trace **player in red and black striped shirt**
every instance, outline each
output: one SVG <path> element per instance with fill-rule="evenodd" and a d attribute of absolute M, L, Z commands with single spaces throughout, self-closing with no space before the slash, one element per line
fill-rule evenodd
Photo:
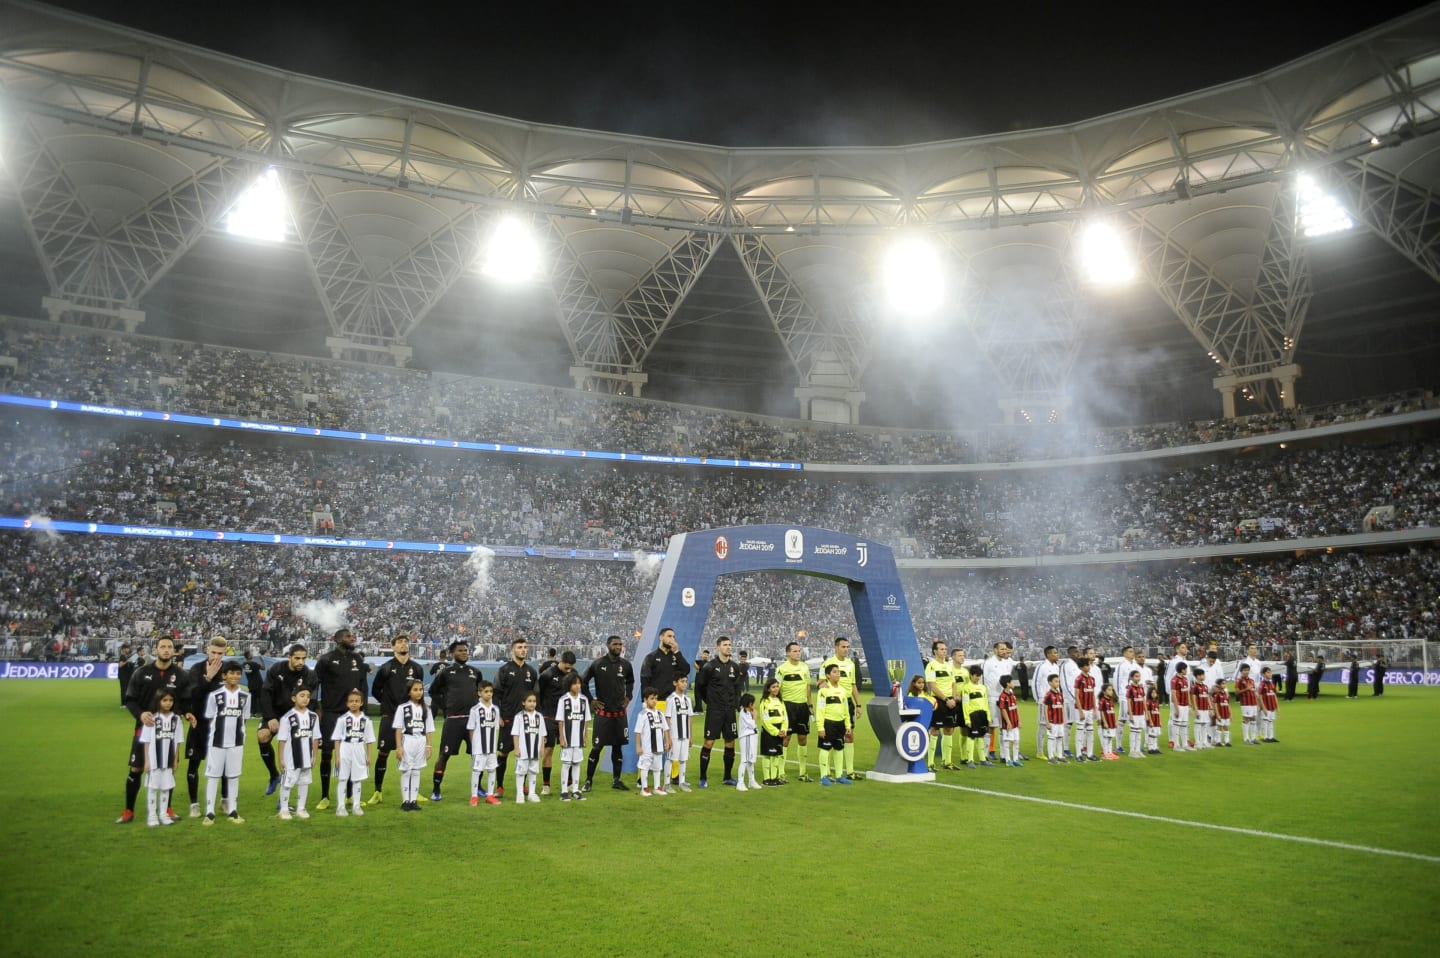
<path fill-rule="evenodd" d="M 1118 759 L 1117 751 L 1118 731 L 1118 699 L 1113 685 L 1106 685 L 1098 700 L 1097 713 L 1099 717 L 1100 735 L 1102 747 L 1102 757 L 1106 760 Z"/>
<path fill-rule="evenodd" d="M 1100 761 L 1094 752 L 1094 737 L 1096 721 L 1096 701 L 1097 677 L 1092 670 L 1092 664 L 1088 658 L 1082 658 L 1079 663 L 1080 671 L 1074 682 L 1074 705 L 1076 716 L 1074 731 L 1074 751 L 1077 762 Z"/>
<path fill-rule="evenodd" d="M 997 710 L 1001 725 L 1000 742 L 1000 756 L 1005 765 L 1012 767 L 1020 767 L 1019 740 L 1020 718 L 1017 699 L 1014 690 L 1014 677 L 1008 674 L 1000 678 L 1002 690 L 997 700 Z"/>
<path fill-rule="evenodd" d="M 1272 743 L 1279 742 L 1274 736 L 1275 718 L 1278 707 L 1278 699 L 1270 668 L 1268 666 L 1261 669 L 1261 679 L 1259 683 L 1260 709 L 1260 741 Z"/>
<path fill-rule="evenodd" d="M 1193 743 L 1189 743 L 1189 726 L 1190 682 L 1187 674 L 1188 666 L 1183 660 L 1174 665 L 1175 673 L 1171 679 L 1170 696 L 1170 747 L 1175 750 L 1193 749 Z"/>
<path fill-rule="evenodd" d="M 1207 749 L 1212 746 L 1211 723 L 1211 705 L 1209 687 L 1206 682 L 1206 671 L 1201 668 L 1195 668 L 1192 689 L 1194 711 L 1194 736 L 1196 749 Z"/>
<path fill-rule="evenodd" d="M 1056 672 L 1049 676 L 1049 689 L 1042 698 L 1042 703 L 1045 709 L 1047 736 L 1047 756 L 1050 764 L 1063 764 L 1069 761 L 1063 757 L 1066 730 L 1065 713 L 1065 697 L 1061 687 L 1060 675 Z"/>
<path fill-rule="evenodd" d="M 1241 703 L 1243 744 L 1258 744 L 1258 727 L 1259 695 L 1255 679 L 1250 674 L 1250 664 L 1241 662 L 1236 683 L 1236 690 Z"/>
<path fill-rule="evenodd" d="M 1137 668 L 1129 673 L 1129 680 L 1124 691 L 1127 715 L 1126 719 L 1130 734 L 1129 757 L 1144 757 L 1145 713 L 1146 688 L 1143 683 L 1141 670 Z"/>
<path fill-rule="evenodd" d="M 1231 715 L 1230 694 L 1225 684 L 1223 675 L 1216 679 L 1212 692 L 1214 723 L 1218 746 L 1225 747 L 1231 747 L 1230 735 Z"/>
<path fill-rule="evenodd" d="M 1161 754 L 1158 748 L 1158 741 L 1161 727 L 1160 696 L 1158 688 L 1152 684 L 1147 689 L 1145 704 L 1146 738 L 1146 753 L 1151 754 Z"/>

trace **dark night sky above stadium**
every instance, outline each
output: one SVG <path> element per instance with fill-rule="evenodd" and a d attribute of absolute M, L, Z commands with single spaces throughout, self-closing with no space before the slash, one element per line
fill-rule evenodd
<path fill-rule="evenodd" d="M 196 4 L 131 0 L 60 0 L 61 7 L 284 69 L 531 121 L 731 146 L 886 145 L 968 136 L 1078 121 L 1258 73 L 1416 9 L 1409 3 L 1118 3 L 1017 7 L 1010 4 L 864 5 L 843 13 L 839 5 L 642 3 L 544 4 L 393 4 L 381 15 L 367 5 L 329 0 Z"/>

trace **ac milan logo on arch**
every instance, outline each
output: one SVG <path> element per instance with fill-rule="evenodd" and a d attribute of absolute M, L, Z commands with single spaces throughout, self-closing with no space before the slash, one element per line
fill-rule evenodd
<path fill-rule="evenodd" d="M 718 559 L 723 561 L 727 558 L 729 550 L 728 539 L 724 536 L 718 536 L 714 545 L 715 554 Z"/>

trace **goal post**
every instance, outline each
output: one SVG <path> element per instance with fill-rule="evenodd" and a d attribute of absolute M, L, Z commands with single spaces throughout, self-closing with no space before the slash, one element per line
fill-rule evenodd
<path fill-rule="evenodd" d="M 1348 669 L 1354 664 L 1361 670 L 1360 684 L 1372 683 L 1377 662 L 1384 660 L 1387 683 L 1411 685 L 1440 685 L 1440 675 L 1434 671 L 1434 651 L 1426 641 L 1418 639 L 1356 639 L 1345 641 L 1320 641 L 1300 640 L 1295 643 L 1296 660 L 1302 675 L 1310 672 L 1322 658 L 1325 664 L 1323 682 L 1348 682 Z"/>

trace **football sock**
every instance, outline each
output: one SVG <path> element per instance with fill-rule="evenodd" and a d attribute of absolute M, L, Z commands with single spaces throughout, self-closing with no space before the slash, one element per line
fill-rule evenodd
<path fill-rule="evenodd" d="M 389 752 L 378 752 L 376 756 L 376 765 L 374 779 L 374 787 L 376 792 L 381 792 L 388 768 Z"/>
<path fill-rule="evenodd" d="M 321 783 L 322 799 L 328 799 L 330 795 L 332 772 L 332 765 L 331 760 L 322 754 L 322 760 L 320 770 L 320 779 Z M 338 802 L 343 805 L 345 796 L 341 795 Z"/>
<path fill-rule="evenodd" d="M 729 779 L 733 778 L 733 774 L 735 758 L 735 752 L 733 748 L 728 747 L 724 749 L 724 778 Z"/>
<path fill-rule="evenodd" d="M 701 781 L 705 781 L 708 777 L 708 771 L 712 749 L 712 746 L 702 746 L 700 754 L 700 772 L 699 776 Z"/>
<path fill-rule="evenodd" d="M 258 743 L 258 751 L 272 779 L 279 774 L 276 764 L 275 754 L 272 746 L 270 742 Z"/>
<path fill-rule="evenodd" d="M 592 747 L 588 757 L 586 779 L 588 781 L 593 781 L 595 772 L 599 759 L 601 747 L 597 745 Z"/>
<path fill-rule="evenodd" d="M 215 800 L 219 784 L 219 779 L 212 777 L 207 777 L 206 788 L 206 815 L 213 815 L 215 811 Z"/>
<path fill-rule="evenodd" d="M 954 747 L 953 734 L 948 734 L 943 729 L 940 735 L 942 764 L 953 764 L 953 753 Z"/>
<path fill-rule="evenodd" d="M 140 771 L 132 769 L 127 775 L 126 784 L 126 809 L 133 812 L 141 785 L 142 774 Z"/>
<path fill-rule="evenodd" d="M 854 744 L 846 742 L 844 746 L 844 768 L 846 775 L 854 771 Z"/>

